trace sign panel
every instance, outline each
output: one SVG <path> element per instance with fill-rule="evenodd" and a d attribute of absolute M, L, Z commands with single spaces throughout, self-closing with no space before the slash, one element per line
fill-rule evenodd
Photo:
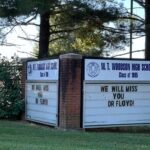
<path fill-rule="evenodd" d="M 96 83 L 98 84 L 90 83 L 85 83 L 84 86 L 84 90 L 83 121 L 83 127 L 86 128 L 94 127 L 107 126 L 117 126 L 124 125 L 141 124 L 145 124 L 150 123 L 150 84 L 102 84 Z"/>
<path fill-rule="evenodd" d="M 58 85 L 55 81 L 54 83 L 27 83 L 26 92 L 26 119 L 29 120 L 33 121 L 50 125 L 52 125 L 56 126 L 57 124 L 58 98 Z"/>
<path fill-rule="evenodd" d="M 100 59 L 85 59 L 85 66 L 84 73 L 85 71 L 84 77 L 85 81 L 89 80 L 94 81 L 94 80 L 103 81 L 150 81 L 150 62 L 148 61 L 135 61 L 127 60 L 118 60 Z"/>
<path fill-rule="evenodd" d="M 59 64 L 59 59 L 53 59 L 49 60 L 35 61 L 28 62 L 27 65 L 27 80 L 58 80 Z"/>

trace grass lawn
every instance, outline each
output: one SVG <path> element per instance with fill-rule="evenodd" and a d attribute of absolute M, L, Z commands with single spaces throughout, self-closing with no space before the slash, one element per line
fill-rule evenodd
<path fill-rule="evenodd" d="M 24 123 L 5 121 L 0 121 L 0 150 L 150 150 L 150 132 L 148 133 L 128 133 L 100 132 L 96 133 L 92 132 L 74 131 L 60 131 L 46 127 L 36 126 L 38 125 Z"/>

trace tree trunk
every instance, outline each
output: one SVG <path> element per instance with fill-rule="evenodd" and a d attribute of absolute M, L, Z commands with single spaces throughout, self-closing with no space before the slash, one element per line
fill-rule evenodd
<path fill-rule="evenodd" d="M 46 12 L 40 15 L 40 33 L 39 37 L 40 35 L 39 40 L 39 53 L 38 58 L 47 58 L 48 56 L 49 45 L 50 31 L 49 19 L 50 17 L 50 12 Z"/>
<path fill-rule="evenodd" d="M 146 0 L 145 3 L 146 4 L 145 7 L 145 17 L 146 31 L 145 47 L 145 59 L 150 60 L 150 0 Z"/>

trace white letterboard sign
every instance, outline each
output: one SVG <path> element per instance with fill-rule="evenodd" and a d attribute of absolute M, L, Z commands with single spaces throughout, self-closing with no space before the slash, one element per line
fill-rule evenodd
<path fill-rule="evenodd" d="M 52 59 L 50 60 L 46 60 L 36 61 L 32 61 L 27 63 L 27 80 L 58 80 L 59 64 L 59 59 Z"/>
<path fill-rule="evenodd" d="M 84 128 L 96 127 L 105 126 L 118 126 L 122 125 L 143 124 L 150 124 L 150 84 L 102 84 L 88 83 L 84 85 L 84 99 L 83 120 L 83 124 Z"/>
<path fill-rule="evenodd" d="M 29 120 L 45 124 L 57 126 L 57 119 L 58 101 L 58 84 L 55 82 L 47 82 L 45 83 L 27 83 L 26 90 L 27 91 L 26 98 L 26 119 Z"/>
<path fill-rule="evenodd" d="M 86 80 L 90 80 L 111 81 L 150 81 L 150 61 L 132 60 L 118 60 L 100 59 L 85 59 L 85 66 L 84 73 L 85 71 L 84 78 L 86 82 Z"/>

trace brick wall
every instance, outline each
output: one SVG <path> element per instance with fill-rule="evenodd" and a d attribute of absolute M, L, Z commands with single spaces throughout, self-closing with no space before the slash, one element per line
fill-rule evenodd
<path fill-rule="evenodd" d="M 59 96 L 59 126 L 60 128 L 71 129 L 78 129 L 80 128 L 81 118 L 81 89 L 81 84 L 82 80 L 81 78 L 82 70 L 81 72 L 82 64 L 82 57 L 81 55 L 71 54 L 67 54 L 65 55 L 61 55 L 60 58 L 60 72 L 59 91 L 60 91 Z"/>
<path fill-rule="evenodd" d="M 82 57 L 81 55 L 73 54 L 66 54 L 60 56 L 59 77 L 59 81 L 58 100 L 58 127 L 64 129 L 80 129 L 81 127 L 81 94 L 82 88 L 81 90 L 82 80 Z M 26 62 L 32 59 L 28 59 L 23 61 L 22 77 L 21 81 L 22 83 L 23 95 L 25 98 L 25 92 L 26 72 Z"/>

